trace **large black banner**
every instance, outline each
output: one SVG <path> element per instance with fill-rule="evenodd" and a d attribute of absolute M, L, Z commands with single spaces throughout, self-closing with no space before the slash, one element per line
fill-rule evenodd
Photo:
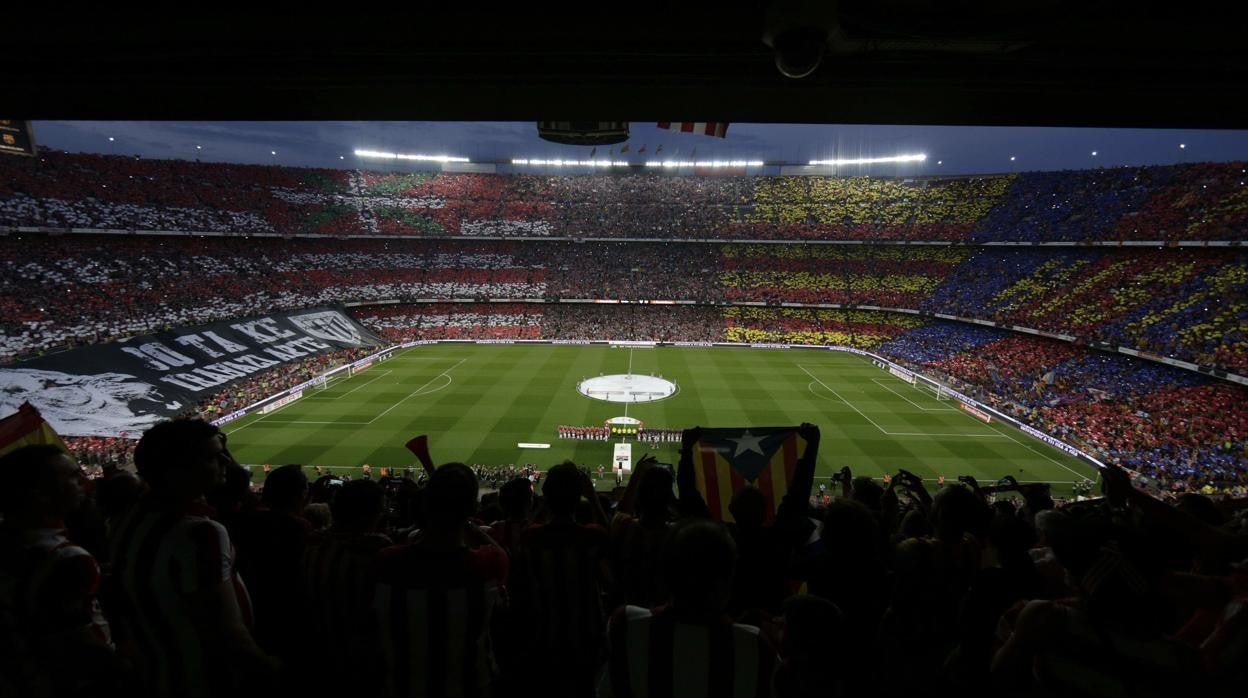
<path fill-rule="evenodd" d="M 137 436 L 141 431 L 217 392 L 234 381 L 304 357 L 338 349 L 379 345 L 383 341 L 339 309 L 319 308 L 222 322 L 134 338 L 123 342 L 81 348 L 0 368 L 0 415 L 12 413 L 23 401 L 30 400 L 61 435 Z"/>

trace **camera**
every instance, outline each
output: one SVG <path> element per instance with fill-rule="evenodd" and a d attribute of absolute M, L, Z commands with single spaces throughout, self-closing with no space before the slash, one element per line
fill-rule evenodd
<path fill-rule="evenodd" d="M 774 50 L 775 65 L 782 75 L 795 79 L 807 77 L 819 67 L 826 52 L 830 34 L 838 25 L 835 3 L 818 0 L 778 0 L 771 3 L 766 17 L 762 41 Z"/>

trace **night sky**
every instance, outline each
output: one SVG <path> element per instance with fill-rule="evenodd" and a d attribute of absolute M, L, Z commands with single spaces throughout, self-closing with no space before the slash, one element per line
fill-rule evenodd
<path fill-rule="evenodd" d="M 652 121 L 631 124 L 630 153 L 615 157 L 639 163 L 648 159 L 757 160 L 805 163 L 811 159 L 870 157 L 926 152 L 926 163 L 847 167 L 838 171 L 848 174 L 903 175 L 973 174 L 1212 161 L 1248 161 L 1248 131 L 834 125 L 812 124 L 732 124 L 725 139 L 659 130 Z M 33 124 L 39 145 L 67 151 L 256 164 L 275 164 L 337 168 L 416 169 L 415 165 L 360 159 L 353 154 L 354 149 L 467 157 L 474 161 L 520 158 L 589 158 L 590 148 L 558 145 L 539 139 L 533 122 L 154 122 L 38 121 Z M 606 157 L 608 149 L 599 147 L 596 158 Z"/>

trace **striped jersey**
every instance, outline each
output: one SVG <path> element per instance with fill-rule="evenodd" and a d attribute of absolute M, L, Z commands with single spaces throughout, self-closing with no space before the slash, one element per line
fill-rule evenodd
<path fill-rule="evenodd" d="M 98 563 L 88 551 L 69 541 L 61 529 L 35 529 L 21 532 L 3 544 L 14 546 L 5 553 L 0 572 L 0 603 L 25 630 L 38 634 L 37 640 L 51 642 L 45 649 L 59 645 L 58 636 L 87 630 L 93 641 L 102 646 L 111 645 L 111 632 L 98 601 L 101 573 Z"/>
<path fill-rule="evenodd" d="M 495 666 L 490 630 L 493 611 L 501 599 L 509 565 L 505 551 L 493 545 L 473 549 L 435 550 L 417 542 L 385 549 L 378 555 L 374 606 L 379 628 L 385 695 L 395 698 L 421 697 L 474 698 L 490 696 Z"/>
<path fill-rule="evenodd" d="M 613 614 L 608 628 L 609 658 L 599 686 L 599 696 L 621 698 L 761 698 L 773 695 L 773 677 L 778 658 L 756 627 L 733 623 L 727 616 L 717 623 L 689 623 L 678 620 L 670 606 L 652 610 L 626 605 Z"/>
<path fill-rule="evenodd" d="M 1036 656 L 1032 669 L 1041 684 L 1063 695 L 1132 698 L 1136 697 L 1180 695 L 1186 689 L 1195 689 L 1198 685 L 1192 680 L 1200 674 L 1200 657 L 1196 648 L 1164 636 L 1129 633 L 1096 622 L 1080 608 L 1064 599 L 1049 603 L 1051 611 L 1048 623 L 1056 627 L 1057 638 L 1049 649 Z"/>
<path fill-rule="evenodd" d="M 375 643 L 373 636 L 375 621 L 372 611 L 376 559 L 379 552 L 392 543 L 382 534 L 329 533 L 311 535 L 305 552 L 302 582 L 304 601 L 312 636 L 328 643 L 331 656 L 340 657 L 345 653 L 354 656 L 368 652 Z"/>
<path fill-rule="evenodd" d="M 152 695 L 196 698 L 227 694 L 235 689 L 228 659 L 229 650 L 197 633 L 197 595 L 209 593 L 223 582 L 232 582 L 244 619 L 251 625 L 250 599 L 235 569 L 235 553 L 226 529 L 210 517 L 213 509 L 199 502 L 182 511 L 167 510 L 149 497 L 140 501 L 116 529 L 111 548 L 113 592 L 120 606 L 116 615 L 125 631 L 141 679 Z"/>
<path fill-rule="evenodd" d="M 604 639 L 605 623 L 602 594 L 603 564 L 609 548 L 609 536 L 602 526 L 570 523 L 534 524 L 521 533 L 515 553 L 515 568 L 510 591 L 518 613 L 534 634 L 534 650 L 572 652 L 588 661 L 597 660 Z"/>

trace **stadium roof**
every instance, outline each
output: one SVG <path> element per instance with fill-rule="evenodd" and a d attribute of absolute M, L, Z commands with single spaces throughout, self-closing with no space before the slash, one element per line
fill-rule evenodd
<path fill-rule="evenodd" d="M 3 103 L 16 119 L 359 119 L 498 120 L 589 119 L 820 123 L 952 124 L 1237 128 L 1248 126 L 1241 94 L 1248 81 L 1248 42 L 1243 41 L 1243 9 L 1211 0 L 1158 4 L 1049 0 L 939 2 L 923 0 L 846 0 L 826 2 L 700 4 L 683 12 L 641 5 L 504 4 L 492 7 L 407 5 L 401 15 L 384 5 L 304 8 L 268 20 L 219 4 L 196 16 L 138 12 L 132 17 L 113 4 L 67 9 L 45 3 L 42 17 L 15 8 L 7 18 Z M 811 25 L 826 28 L 828 54 L 812 76 L 796 80 L 780 75 L 762 38 L 770 29 Z"/>

